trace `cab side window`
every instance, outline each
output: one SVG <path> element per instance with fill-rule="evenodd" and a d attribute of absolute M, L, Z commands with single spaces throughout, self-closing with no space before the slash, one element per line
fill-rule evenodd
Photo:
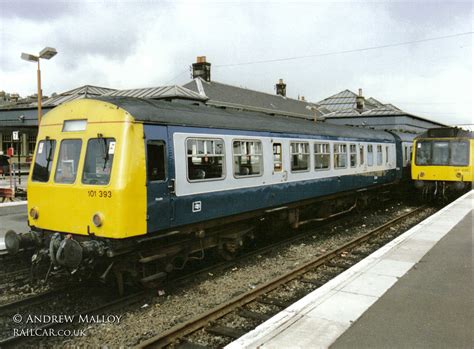
<path fill-rule="evenodd" d="M 56 140 L 47 139 L 39 142 L 38 145 L 34 163 L 32 177 L 32 181 L 41 182 L 48 182 L 50 176 L 52 163 L 53 161 L 55 150 Z"/>
<path fill-rule="evenodd" d="M 148 141 L 147 146 L 147 173 L 148 181 L 164 181 L 166 178 L 166 150 L 165 143 L 162 141 Z"/>

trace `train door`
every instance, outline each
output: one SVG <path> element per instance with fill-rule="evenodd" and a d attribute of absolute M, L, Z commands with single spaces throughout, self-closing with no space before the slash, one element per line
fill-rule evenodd
<path fill-rule="evenodd" d="M 153 126 L 145 125 L 145 141 L 147 172 L 147 227 L 148 232 L 152 232 L 169 227 L 170 223 L 171 205 L 170 198 L 172 189 L 169 184 L 174 183 L 169 170 L 168 158 L 169 146 L 167 136 L 167 128 L 162 126 Z"/>
<path fill-rule="evenodd" d="M 282 144 L 281 142 L 272 142 L 273 154 L 273 176 L 275 176 L 282 182 L 286 181 L 288 177 L 288 175 L 287 171 L 284 167 L 283 157 Z"/>

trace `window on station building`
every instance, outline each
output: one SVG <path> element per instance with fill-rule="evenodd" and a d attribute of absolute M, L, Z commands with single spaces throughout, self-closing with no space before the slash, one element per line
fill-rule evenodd
<path fill-rule="evenodd" d="M 385 147 L 385 163 L 388 164 L 389 162 L 389 147 L 387 144 Z"/>
<path fill-rule="evenodd" d="M 186 140 L 187 146 L 187 170 L 188 180 L 192 182 L 194 181 L 213 180 L 221 179 L 225 177 L 224 164 L 225 160 L 224 147 L 224 141 L 221 139 L 212 139 L 190 138 Z"/>
<path fill-rule="evenodd" d="M 54 157 L 56 141 L 51 139 L 47 139 L 39 142 L 35 158 L 35 162 L 33 166 L 32 181 L 41 182 L 48 182 Z"/>
<path fill-rule="evenodd" d="M 341 144 L 338 143 L 334 144 L 334 168 L 338 169 L 347 167 L 347 145 L 345 144 Z"/>
<path fill-rule="evenodd" d="M 166 149 L 164 141 L 147 141 L 147 171 L 148 181 L 164 181 L 166 178 Z"/>
<path fill-rule="evenodd" d="M 273 143 L 273 156 L 274 172 L 279 172 L 283 170 L 282 161 L 282 147 L 281 143 Z"/>
<path fill-rule="evenodd" d="M 100 137 L 98 138 L 93 138 L 88 141 L 86 154 L 82 178 L 82 184 L 101 185 L 105 185 L 109 183 L 110 179 L 116 144 L 115 138 L 106 138 Z"/>
<path fill-rule="evenodd" d="M 12 134 L 3 134 L 2 137 L 2 150 L 4 154 L 7 154 L 8 150 L 8 148 L 13 147 Z"/>
<path fill-rule="evenodd" d="M 252 141 L 242 140 L 237 140 L 233 142 L 233 153 L 234 175 L 236 177 L 253 176 L 257 176 L 262 175 L 263 171 L 263 162 L 262 145 L 261 141 L 251 140 Z"/>
<path fill-rule="evenodd" d="M 357 149 L 356 144 L 350 144 L 350 167 L 356 167 L 357 165 Z"/>
<path fill-rule="evenodd" d="M 57 183 L 62 183 L 69 184 L 74 183 L 77 175 L 78 167 L 82 144 L 82 140 L 78 139 L 66 139 L 61 141 L 57 164 L 55 174 L 54 181 Z"/>
<path fill-rule="evenodd" d="M 374 159 L 373 146 L 374 145 L 370 144 L 368 145 L 367 146 L 367 162 L 368 166 L 373 166 L 374 162 Z"/>
<path fill-rule="evenodd" d="M 383 164 L 383 158 L 382 145 L 377 145 L 377 165 L 379 166 Z"/>
<path fill-rule="evenodd" d="M 309 169 L 310 154 L 309 147 L 309 142 L 290 142 L 291 167 L 291 171 L 293 172 L 308 171 Z"/>
<path fill-rule="evenodd" d="M 34 150 L 36 145 L 36 139 L 37 139 L 36 135 L 28 135 L 28 155 L 30 155 L 30 156 L 34 154 Z"/>
<path fill-rule="evenodd" d="M 361 167 L 363 164 L 364 166 L 365 161 L 364 146 L 365 145 L 359 145 L 359 159 Z"/>
<path fill-rule="evenodd" d="M 322 170 L 329 169 L 330 167 L 330 144 L 328 143 L 315 143 L 314 146 L 314 159 L 315 161 L 314 166 L 315 170 Z"/>

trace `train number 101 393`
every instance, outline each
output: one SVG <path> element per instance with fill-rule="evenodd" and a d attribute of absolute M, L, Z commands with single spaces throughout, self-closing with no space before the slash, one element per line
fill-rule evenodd
<path fill-rule="evenodd" d="M 91 197 L 107 198 L 111 198 L 112 196 L 112 192 L 108 190 L 89 190 L 88 192 L 88 196 Z"/>

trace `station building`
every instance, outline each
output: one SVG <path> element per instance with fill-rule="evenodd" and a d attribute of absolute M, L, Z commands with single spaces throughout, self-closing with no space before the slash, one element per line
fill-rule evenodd
<path fill-rule="evenodd" d="M 311 102 L 302 97 L 295 99 L 286 96 L 286 85 L 281 78 L 274 86 L 276 93 L 273 94 L 230 85 L 211 80 L 211 63 L 207 62 L 205 57 L 198 57 L 196 63 L 193 63 L 193 79 L 182 86 L 173 85 L 148 88 L 120 90 L 88 85 L 83 86 L 53 96 L 42 103 L 43 115 L 53 108 L 63 103 L 77 99 L 104 96 L 123 96 L 177 101 L 190 100 L 221 108 L 254 111 L 291 118 L 302 118 L 318 122 L 323 122 L 360 127 L 391 130 L 411 134 L 419 134 L 430 128 L 444 126 L 443 124 L 408 113 L 391 104 L 384 104 L 373 98 L 365 98 L 359 89 L 359 95 L 349 90 L 345 90 L 317 102 Z M 15 153 L 13 163 L 18 161 L 17 153 L 20 148 L 20 162 L 27 167 L 34 152 L 38 124 L 36 100 L 27 102 L 0 106 L 0 149 L 5 155 L 12 146 Z M 19 131 L 20 141 L 13 141 L 13 131 Z"/>

